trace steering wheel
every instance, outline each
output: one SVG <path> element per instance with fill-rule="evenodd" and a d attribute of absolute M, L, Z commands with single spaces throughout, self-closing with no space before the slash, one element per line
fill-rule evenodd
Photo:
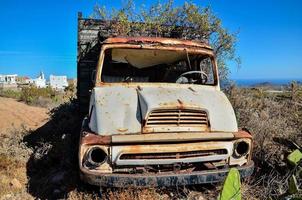
<path fill-rule="evenodd" d="M 208 75 L 205 72 L 201 71 L 189 71 L 184 73 L 183 73 L 177 78 L 176 83 L 184 83 L 182 84 L 189 83 L 194 83 L 198 81 L 199 80 L 197 80 L 190 78 L 189 79 L 185 76 L 195 74 L 200 74 L 200 80 L 202 84 L 206 83 L 208 79 Z"/>
<path fill-rule="evenodd" d="M 132 82 L 133 80 L 133 78 L 129 76 L 128 76 L 124 78 L 122 82 Z"/>

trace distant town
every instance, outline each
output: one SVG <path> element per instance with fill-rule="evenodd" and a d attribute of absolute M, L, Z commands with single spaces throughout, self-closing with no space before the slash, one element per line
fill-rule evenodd
<path fill-rule="evenodd" d="M 63 90 L 70 84 L 75 84 L 75 80 L 73 79 L 67 79 L 67 76 L 63 75 L 59 76 L 55 75 L 50 75 L 49 77 L 49 81 L 47 81 L 43 72 L 41 71 L 37 77 L 35 78 L 30 78 L 26 76 L 18 76 L 17 74 L 13 74 L 1 75 L 0 73 L 0 89 L 14 89 L 33 86 L 39 88 L 44 88 L 49 87 L 53 89 L 58 91 Z"/>

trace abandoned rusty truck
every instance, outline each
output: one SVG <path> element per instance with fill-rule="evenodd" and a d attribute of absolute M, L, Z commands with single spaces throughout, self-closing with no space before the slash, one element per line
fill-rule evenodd
<path fill-rule="evenodd" d="M 218 72 L 215 56 L 211 47 L 205 43 L 188 40 L 158 37 L 111 37 L 109 31 L 102 27 L 103 21 L 84 19 L 79 16 L 78 65 L 78 96 L 82 112 L 87 114 L 83 121 L 79 147 L 79 165 L 81 179 L 91 184 L 103 187 L 145 187 L 168 186 L 211 183 L 223 181 L 230 167 L 236 167 L 243 178 L 252 174 L 254 165 L 251 159 L 252 139 L 250 133 L 238 129 L 233 108 L 224 93 L 220 90 Z M 104 38 L 104 32 L 109 35 Z"/>

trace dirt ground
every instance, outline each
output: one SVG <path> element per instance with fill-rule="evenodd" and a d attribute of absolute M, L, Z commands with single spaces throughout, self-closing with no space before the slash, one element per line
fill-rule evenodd
<path fill-rule="evenodd" d="M 7 98 L 0 97 L 0 134 L 2 134 L 6 133 L 8 129 L 19 129 L 23 127 L 27 129 L 35 129 L 41 126 L 48 121 L 48 110 L 45 108 L 30 106 L 16 100 L 15 99 Z"/>

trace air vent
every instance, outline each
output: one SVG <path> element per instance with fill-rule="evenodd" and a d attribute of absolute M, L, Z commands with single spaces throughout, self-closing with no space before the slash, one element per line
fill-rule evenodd
<path fill-rule="evenodd" d="M 228 153 L 226 149 L 218 149 L 216 150 L 205 150 L 195 151 L 181 152 L 177 152 L 153 153 L 147 153 L 127 154 L 122 154 L 120 157 L 121 160 L 137 160 L 156 159 L 177 159 L 192 158 L 208 156 L 221 155 L 227 155 L 227 153 Z"/>
<path fill-rule="evenodd" d="M 208 127 L 209 126 L 208 117 L 206 112 L 202 110 L 177 109 L 163 109 L 159 110 L 155 110 L 150 113 L 148 117 L 146 122 L 146 126 L 183 126 L 187 127 L 192 126 L 204 126 Z"/>

